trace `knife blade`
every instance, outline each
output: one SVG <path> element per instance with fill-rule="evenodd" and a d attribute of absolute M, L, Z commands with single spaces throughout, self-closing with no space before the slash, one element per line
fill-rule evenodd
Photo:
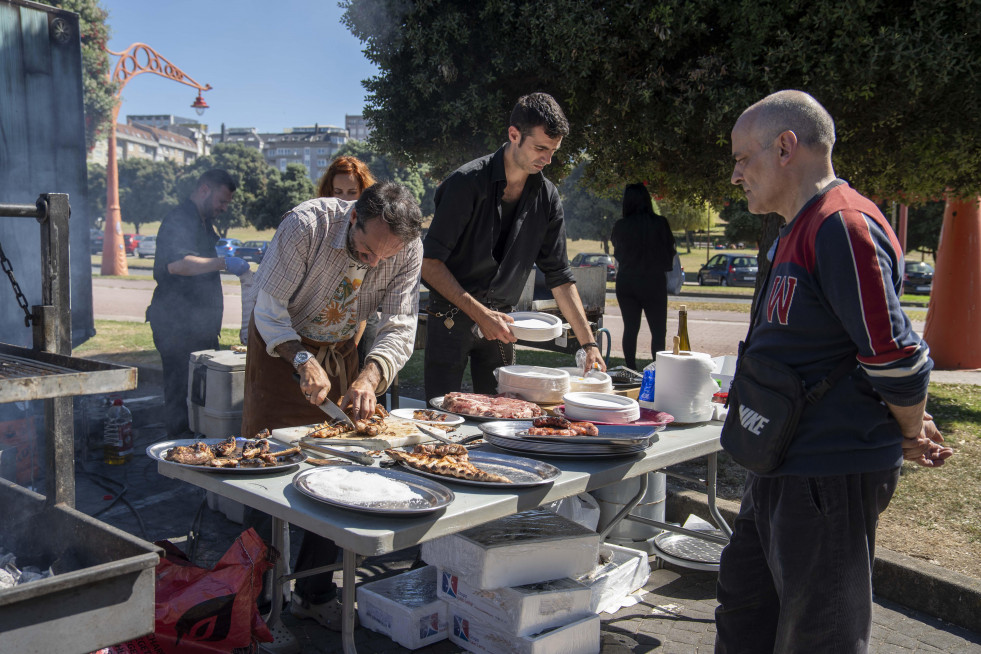
<path fill-rule="evenodd" d="M 328 399 L 317 407 L 332 418 L 343 422 L 354 429 L 354 424 L 350 417 L 335 403 Z M 301 380 L 299 373 L 294 373 L 293 378 L 299 383 Z"/>

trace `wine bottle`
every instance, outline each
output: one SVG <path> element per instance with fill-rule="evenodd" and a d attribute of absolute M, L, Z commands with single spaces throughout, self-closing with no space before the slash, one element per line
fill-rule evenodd
<path fill-rule="evenodd" d="M 679 312 L 678 336 L 680 340 L 679 345 L 680 350 L 685 351 L 691 351 L 691 347 L 688 333 L 687 316 L 687 305 L 681 305 Z"/>

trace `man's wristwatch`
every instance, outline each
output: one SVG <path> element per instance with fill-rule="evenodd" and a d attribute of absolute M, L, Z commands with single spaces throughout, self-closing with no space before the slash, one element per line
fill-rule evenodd
<path fill-rule="evenodd" d="M 296 353 L 293 359 L 292 364 L 297 371 L 299 367 L 308 361 L 314 358 L 314 355 L 304 349 Z"/>

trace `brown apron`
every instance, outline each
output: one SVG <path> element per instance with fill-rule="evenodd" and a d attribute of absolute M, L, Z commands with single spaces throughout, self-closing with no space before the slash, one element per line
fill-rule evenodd
<path fill-rule="evenodd" d="M 320 423 L 327 419 L 326 414 L 306 400 L 297 381 L 292 377 L 295 372 L 291 362 L 269 355 L 266 350 L 266 344 L 255 327 L 254 318 L 249 323 L 243 411 L 241 436 L 252 437 L 261 430 Z M 337 343 L 323 343 L 301 338 L 303 346 L 314 355 L 327 373 L 331 386 L 327 399 L 338 402 L 359 373 L 357 347 L 353 338 Z"/>

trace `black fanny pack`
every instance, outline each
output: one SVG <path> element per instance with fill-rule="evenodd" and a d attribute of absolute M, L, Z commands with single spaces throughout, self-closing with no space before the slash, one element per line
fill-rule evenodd
<path fill-rule="evenodd" d="M 721 445 L 737 463 L 757 474 L 765 474 L 773 471 L 783 463 L 790 445 L 796 433 L 799 420 L 806 405 L 816 403 L 842 378 L 855 367 L 855 357 L 849 356 L 838 365 L 833 372 L 808 389 L 798 374 L 788 366 L 758 354 L 740 354 L 728 398 L 728 413 L 722 430 Z"/>

